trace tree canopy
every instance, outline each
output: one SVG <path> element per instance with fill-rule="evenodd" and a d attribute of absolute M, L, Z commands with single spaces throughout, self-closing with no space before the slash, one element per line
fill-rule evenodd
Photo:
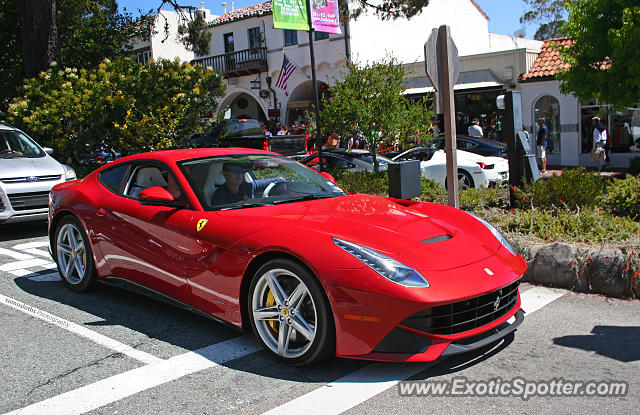
<path fill-rule="evenodd" d="M 524 4 L 527 9 L 521 17 L 520 20 L 521 23 L 538 23 L 541 24 L 533 37 L 538 40 L 543 40 L 562 36 L 561 28 L 567 17 L 567 9 L 566 5 L 569 0 L 523 0 Z"/>
<path fill-rule="evenodd" d="M 336 134 L 345 139 L 362 135 L 366 141 L 374 159 L 374 164 L 376 171 L 378 167 L 376 152 L 381 141 L 403 142 L 426 139 L 432 113 L 424 101 L 411 101 L 403 95 L 405 75 L 404 70 L 393 57 L 382 61 L 364 64 L 356 62 L 347 62 L 347 71 L 335 80 L 335 85 L 329 87 L 329 96 L 320 115 L 321 128 L 324 135 Z"/>
<path fill-rule="evenodd" d="M 566 93 L 572 93 L 585 102 L 595 98 L 620 108 L 637 105 L 640 100 L 640 44 L 640 0 L 574 0 L 568 3 L 569 17 L 567 22 L 563 27 L 563 31 L 572 41 L 572 46 L 561 49 L 561 58 L 570 64 L 570 68 L 561 72 L 557 77 L 562 81 L 561 90 Z"/>

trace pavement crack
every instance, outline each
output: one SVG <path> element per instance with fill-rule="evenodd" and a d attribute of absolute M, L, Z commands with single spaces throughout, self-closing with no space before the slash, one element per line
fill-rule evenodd
<path fill-rule="evenodd" d="M 32 388 L 25 396 L 22 401 L 25 406 L 28 400 L 34 392 L 40 388 L 47 386 L 53 383 L 58 380 L 66 377 L 80 370 L 88 368 L 94 366 L 99 365 L 103 361 L 112 358 L 121 358 L 125 356 L 119 352 L 115 352 L 108 355 L 90 362 L 88 363 L 52 377 L 43 382 L 40 383 Z"/>

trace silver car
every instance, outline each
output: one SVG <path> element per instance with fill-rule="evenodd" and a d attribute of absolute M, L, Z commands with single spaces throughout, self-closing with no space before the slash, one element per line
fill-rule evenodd
<path fill-rule="evenodd" d="M 76 179 L 76 173 L 71 167 L 61 164 L 49 155 L 54 151 L 49 148 L 42 148 L 25 133 L 17 129 L 0 123 L 0 224 L 42 219 L 46 219 L 48 211 L 48 196 L 51 189 L 57 184 L 70 180 Z"/>

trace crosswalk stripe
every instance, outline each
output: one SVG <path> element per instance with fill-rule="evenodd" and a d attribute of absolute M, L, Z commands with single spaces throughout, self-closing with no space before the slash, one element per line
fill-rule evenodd
<path fill-rule="evenodd" d="M 187 375 L 212 367 L 255 352 L 261 348 L 249 335 L 243 335 L 205 348 L 183 354 L 158 362 L 137 368 L 93 383 L 11 412 L 4 415 L 76 414 L 80 414 L 88 412 L 143 391 L 180 378 Z"/>
<path fill-rule="evenodd" d="M 152 363 L 160 361 L 161 359 L 148 353 L 129 346 L 79 325 L 36 308 L 0 294 L 0 303 L 29 315 L 55 325 L 75 334 L 88 339 L 100 345 L 137 360 L 146 363 Z"/>
<path fill-rule="evenodd" d="M 426 369 L 435 363 L 400 364 L 374 363 L 359 370 L 266 412 L 262 415 L 270 415 L 303 413 L 307 415 L 325 415 L 340 414 L 348 410 L 398 384 L 398 382 L 406 379 Z M 543 287 L 535 287 L 522 293 L 521 292 L 522 308 L 529 314 L 533 313 L 566 293 L 568 291 L 551 289 Z"/>

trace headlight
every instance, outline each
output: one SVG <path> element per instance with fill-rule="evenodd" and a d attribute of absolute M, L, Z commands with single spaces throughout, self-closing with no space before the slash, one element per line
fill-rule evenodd
<path fill-rule="evenodd" d="M 395 260 L 372 249 L 360 245 L 335 238 L 333 238 L 334 243 L 339 247 L 359 260 L 379 274 L 389 280 L 395 283 L 406 286 L 415 287 L 429 287 L 429 284 L 423 276 L 415 270 Z"/>
<path fill-rule="evenodd" d="M 475 218 L 483 224 L 486 228 L 490 230 L 492 234 L 496 237 L 501 244 L 515 256 L 518 256 L 518 253 L 511 245 L 506 239 L 495 227 L 485 220 L 469 212 L 465 212 L 467 213 Z"/>
<path fill-rule="evenodd" d="M 77 177 L 75 172 L 74 169 L 69 166 L 65 165 L 63 165 L 63 166 L 65 173 L 65 179 L 66 181 L 75 180 Z"/>

